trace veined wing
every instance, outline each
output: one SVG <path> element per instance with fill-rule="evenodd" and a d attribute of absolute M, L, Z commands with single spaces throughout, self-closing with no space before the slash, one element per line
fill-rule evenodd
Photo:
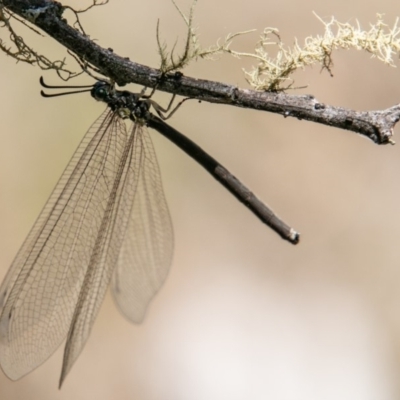
<path fill-rule="evenodd" d="M 171 221 L 163 190 L 159 167 L 150 136 L 146 128 L 141 128 L 141 139 L 143 150 L 139 180 L 133 207 L 129 222 L 127 233 L 123 242 L 119 256 L 117 265 L 112 278 L 112 290 L 113 296 L 121 312 L 130 320 L 134 322 L 139 322 L 143 320 L 147 306 L 162 285 L 166 278 L 172 261 L 173 245 L 173 233 Z"/>
<path fill-rule="evenodd" d="M 13 379 L 17 379 L 28 373 L 46 360 L 57 348 L 66 337 L 79 298 L 88 272 L 88 267 L 103 268 L 104 256 L 98 265 L 93 265 L 93 249 L 97 249 L 98 238 L 104 225 L 105 214 L 108 210 L 110 194 L 115 188 L 115 181 L 128 138 L 126 133 L 125 124 L 110 111 L 105 111 L 88 131 L 67 167 L 51 196 L 16 257 L 0 289 L 0 364 L 6 375 Z"/>
<path fill-rule="evenodd" d="M 96 241 L 92 249 L 90 258 L 69 330 L 65 348 L 62 371 L 60 381 L 60 386 L 82 350 L 87 339 L 104 297 L 117 262 L 121 247 L 127 234 L 126 230 L 134 201 L 143 160 L 143 146 L 140 125 L 134 124 L 124 145 L 123 151 L 116 170 L 115 178 L 108 194 L 107 203 L 100 223 Z M 124 122 L 118 120 L 121 125 L 125 128 Z"/>

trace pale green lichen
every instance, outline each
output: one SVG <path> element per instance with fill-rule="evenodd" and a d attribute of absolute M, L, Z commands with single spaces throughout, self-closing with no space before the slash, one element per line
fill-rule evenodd
<path fill-rule="evenodd" d="M 395 59 L 400 53 L 400 31 L 397 18 L 391 29 L 384 23 L 383 16 L 378 14 L 376 23 L 370 25 L 370 30 L 363 30 L 357 20 L 355 26 L 337 21 L 333 16 L 329 22 L 324 22 L 321 18 L 317 17 L 324 25 L 325 31 L 323 36 L 307 37 L 303 46 L 300 46 L 296 40 L 292 48 L 284 46 L 279 37 L 278 29 L 272 28 L 266 28 L 256 46 L 254 53 L 245 53 L 235 52 L 235 56 L 256 58 L 257 64 L 249 71 L 244 71 L 246 79 L 251 86 L 257 90 L 272 91 L 284 90 L 290 87 L 293 83 L 291 76 L 295 70 L 318 64 L 330 72 L 332 65 L 332 52 L 339 49 L 364 50 L 379 60 L 390 66 L 395 67 Z M 272 46 L 278 47 L 278 54 L 273 58 L 269 56 L 268 49 Z M 270 40 L 274 37 L 276 41 Z"/>
<path fill-rule="evenodd" d="M 299 69 L 318 64 L 330 72 L 332 67 L 332 54 L 335 50 L 344 49 L 364 50 L 379 60 L 390 66 L 395 66 L 394 57 L 400 55 L 400 31 L 397 18 L 392 29 L 384 23 L 383 16 L 378 14 L 376 23 L 371 25 L 369 30 L 363 30 L 357 20 L 355 26 L 348 23 L 340 23 L 333 16 L 329 22 L 325 22 L 315 14 L 325 27 L 324 35 L 306 38 L 303 47 L 295 40 L 293 47 L 288 47 L 281 41 L 278 29 L 270 27 L 265 28 L 258 41 L 253 52 L 239 52 L 231 49 L 232 41 L 238 36 L 252 32 L 251 30 L 228 35 L 223 41 L 207 49 L 203 49 L 200 44 L 193 25 L 193 13 L 196 0 L 192 4 L 189 17 L 186 17 L 173 0 L 172 1 L 187 25 L 188 32 L 183 53 L 179 56 L 174 55 L 175 45 L 169 53 L 166 46 L 160 44 L 159 31 L 157 30 L 158 45 L 161 58 L 161 69 L 164 73 L 184 68 L 191 61 L 200 58 L 212 58 L 219 54 L 226 53 L 238 58 L 246 57 L 255 59 L 256 63 L 251 70 L 244 70 L 245 78 L 254 89 L 266 91 L 281 91 L 291 88 L 294 84 L 292 77 L 293 72 Z M 273 58 L 269 54 L 270 49 L 277 53 Z"/>
<path fill-rule="evenodd" d="M 158 50 L 161 60 L 160 69 L 163 74 L 182 69 L 187 66 L 190 62 L 199 58 L 208 59 L 213 59 L 216 55 L 230 52 L 230 46 L 233 40 L 238 36 L 253 32 L 254 30 L 230 34 L 224 39 L 221 45 L 218 40 L 217 44 L 208 48 L 202 48 L 196 33 L 197 29 L 193 25 L 194 9 L 198 0 L 194 0 L 187 17 L 174 0 L 171 0 L 175 7 L 178 11 L 187 26 L 187 33 L 184 48 L 181 55 L 175 55 L 176 42 L 170 51 L 167 49 L 167 45 L 165 43 L 161 43 L 159 27 L 157 23 L 157 38 Z M 234 52 L 230 53 L 235 56 Z"/>

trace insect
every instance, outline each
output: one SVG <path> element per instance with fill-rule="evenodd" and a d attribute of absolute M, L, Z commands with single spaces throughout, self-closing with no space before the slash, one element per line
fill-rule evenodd
<path fill-rule="evenodd" d="M 14 260 L 0 288 L 0 364 L 6 375 L 13 380 L 19 379 L 43 363 L 66 339 L 60 383 L 60 387 L 85 345 L 107 289 L 110 284 L 113 297 L 121 313 L 131 321 L 137 323 L 143 320 L 148 305 L 165 280 L 171 264 L 173 249 L 173 229 L 163 190 L 157 159 L 146 126 L 153 128 L 171 140 L 198 162 L 265 223 L 290 242 L 297 243 L 299 235 L 284 223 L 225 168 L 189 139 L 164 122 L 176 111 L 181 102 L 168 115 L 174 98 L 165 110 L 145 94 L 116 90 L 113 84 L 98 80 L 94 85 L 83 87 L 79 92 L 89 91 L 94 99 L 106 103 L 107 107 L 87 132 Z M 41 92 L 44 97 L 52 97 L 76 92 L 59 93 L 51 95 Z M 42 86 L 50 89 L 67 87 L 46 85 L 41 77 Z M 132 121 L 128 129 L 125 120 Z"/>

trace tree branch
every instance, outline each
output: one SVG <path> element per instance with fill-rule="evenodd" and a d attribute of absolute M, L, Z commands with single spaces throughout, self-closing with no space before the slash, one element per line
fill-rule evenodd
<path fill-rule="evenodd" d="M 113 53 L 110 49 L 102 48 L 76 29 L 70 26 L 62 16 L 64 8 L 61 4 L 50 0 L 2 0 L 0 4 L 42 30 L 52 37 L 91 66 L 96 68 L 101 74 L 108 77 L 120 85 L 135 83 L 149 87 L 156 87 L 160 90 L 204 101 L 278 113 L 286 117 L 294 117 L 352 131 L 365 136 L 377 144 L 395 143 L 392 139 L 394 127 L 400 118 L 400 104 L 394 106 L 385 110 L 361 112 L 343 108 L 331 106 L 320 102 L 312 96 L 306 95 L 290 95 L 283 93 L 262 92 L 245 89 L 240 89 L 234 86 L 221 83 L 182 76 L 177 80 L 176 76 L 168 74 L 160 80 L 160 71 L 137 63 Z"/>

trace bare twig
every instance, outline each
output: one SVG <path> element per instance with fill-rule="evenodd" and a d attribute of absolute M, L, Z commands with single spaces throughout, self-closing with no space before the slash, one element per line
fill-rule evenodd
<path fill-rule="evenodd" d="M 191 78 L 183 76 L 179 81 L 178 86 L 174 75 L 165 75 L 163 79 L 159 79 L 163 72 L 128 60 L 100 46 L 72 27 L 61 17 L 64 9 L 59 3 L 48 0 L 3 0 L 1 6 L 25 19 L 48 34 L 72 52 L 81 60 L 120 85 L 133 82 L 148 87 L 153 87 L 157 85 L 157 89 L 204 101 L 272 112 L 288 117 L 307 120 L 355 132 L 367 137 L 375 143 L 380 144 L 392 143 L 393 128 L 400 118 L 400 105 L 396 105 L 386 110 L 361 112 L 343 108 L 330 106 L 322 103 L 311 96 L 296 96 L 283 93 L 272 93 L 243 89 L 217 82 Z"/>

